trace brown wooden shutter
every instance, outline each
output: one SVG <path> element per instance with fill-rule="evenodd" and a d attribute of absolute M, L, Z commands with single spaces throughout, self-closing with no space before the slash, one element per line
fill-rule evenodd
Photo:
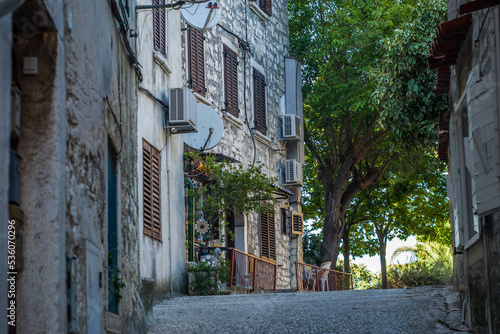
<path fill-rule="evenodd" d="M 188 32 L 188 40 L 189 80 L 189 86 L 193 91 L 205 96 L 205 81 L 204 58 L 204 39 L 203 35 L 200 30 L 196 29 L 189 29 Z"/>
<path fill-rule="evenodd" d="M 272 0 L 263 0 L 264 4 L 263 8 L 262 8 L 265 13 L 270 16 L 272 15 Z"/>
<path fill-rule="evenodd" d="M 292 234 L 302 234 L 303 232 L 303 218 L 302 214 L 298 213 L 300 214 L 293 214 L 292 217 Z"/>
<path fill-rule="evenodd" d="M 225 111 L 230 113 L 238 118 L 239 111 L 238 106 L 238 76 L 237 65 L 238 65 L 236 52 L 224 45 L 223 51 L 224 57 L 224 73 L 225 81 L 224 79 L 225 99 Z"/>
<path fill-rule="evenodd" d="M 254 68 L 253 72 L 254 82 L 254 123 L 255 129 L 265 135 L 267 130 L 266 121 L 266 113 L 265 90 L 265 79 L 263 75 L 258 71 Z"/>
<path fill-rule="evenodd" d="M 161 241 L 161 203 L 160 180 L 160 155 L 158 151 L 147 143 L 148 142 L 143 141 L 143 226 L 144 234 L 153 238 Z"/>
<path fill-rule="evenodd" d="M 275 222 L 274 215 L 274 211 L 275 210 L 271 209 L 265 212 L 260 213 L 261 233 L 261 257 L 274 262 L 276 259 Z"/>
<path fill-rule="evenodd" d="M 155 9 L 153 15 L 153 30 L 154 50 L 158 51 L 166 58 L 166 15 L 164 9 Z M 165 0 L 153 0 L 153 4 L 157 5 L 158 4 L 165 4 Z"/>

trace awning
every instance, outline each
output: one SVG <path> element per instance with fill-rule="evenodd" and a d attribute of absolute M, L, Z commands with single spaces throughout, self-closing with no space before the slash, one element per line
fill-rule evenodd
<path fill-rule="evenodd" d="M 431 47 L 431 53 L 428 57 L 429 69 L 438 69 L 438 77 L 434 90 L 436 94 L 447 94 L 449 90 L 450 78 L 450 66 L 456 64 L 457 56 L 464 40 L 465 40 L 469 27 L 472 22 L 472 14 L 467 14 L 458 18 L 439 24 L 436 30 L 436 37 Z"/>
<path fill-rule="evenodd" d="M 461 5 L 458 10 L 459 14 L 463 14 L 470 13 L 476 11 L 494 6 L 500 4 L 500 0 L 477 0 Z"/>

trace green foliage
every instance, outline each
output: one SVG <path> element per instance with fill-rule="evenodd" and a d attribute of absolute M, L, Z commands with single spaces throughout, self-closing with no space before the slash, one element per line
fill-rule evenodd
<path fill-rule="evenodd" d="M 304 263 L 311 264 L 318 266 L 321 264 L 321 248 L 322 238 L 323 238 L 321 233 L 315 233 L 309 229 L 305 229 L 302 236 L 303 254 L 303 259 Z"/>
<path fill-rule="evenodd" d="M 111 290 L 113 294 L 115 294 L 118 300 L 122 299 L 121 291 L 126 287 L 126 285 L 121 279 L 121 270 L 118 266 L 114 264 L 114 263 L 111 251 L 108 254 L 108 273 L 110 280 L 112 287 L 111 285 Z"/>
<path fill-rule="evenodd" d="M 187 273 L 193 273 L 194 279 L 189 281 L 189 289 L 196 292 L 196 295 L 209 295 L 222 294 L 218 287 L 220 283 L 228 283 L 230 279 L 230 260 L 221 259 L 220 263 L 217 265 L 213 265 L 209 262 L 200 262 L 187 267 Z"/>
<path fill-rule="evenodd" d="M 276 181 L 264 174 L 262 165 L 257 164 L 246 167 L 240 164 L 230 163 L 226 161 L 217 162 L 215 157 L 209 156 L 201 157 L 194 153 L 189 153 L 185 160 L 187 164 L 186 169 L 203 176 L 207 181 L 201 186 L 188 191 L 188 196 L 193 196 L 197 205 L 197 215 L 196 219 L 204 219 L 213 225 L 208 239 L 212 239 L 214 232 L 214 226 L 217 222 L 220 228 L 227 225 L 227 217 L 235 213 L 236 209 L 238 213 L 261 212 L 266 211 L 272 204 L 274 200 L 272 183 Z"/>
<path fill-rule="evenodd" d="M 447 284 L 451 282 L 453 268 L 453 264 L 451 246 L 442 244 L 429 242 L 430 243 L 419 243 L 414 247 L 403 247 L 398 249 L 393 255 L 393 259 L 401 253 L 410 252 L 413 256 L 413 261 L 406 264 L 394 264 L 389 266 L 388 271 L 388 277 L 389 285 L 394 288 L 412 287 L 424 285 Z"/>
<path fill-rule="evenodd" d="M 446 19 L 447 9 L 447 1 L 437 0 L 416 1 L 414 6 L 408 11 L 408 17 L 394 32 L 392 36 L 383 39 L 379 43 L 384 52 L 379 64 L 371 70 L 370 75 L 376 86 L 372 96 L 374 103 L 383 107 L 381 118 L 384 128 L 390 129 L 398 142 L 406 146 L 418 144 L 434 145 L 437 138 L 436 121 L 439 112 L 447 108 L 446 97 L 435 95 L 432 90 L 437 76 L 436 71 L 428 69 L 427 56 L 434 37 L 436 25 Z"/>
<path fill-rule="evenodd" d="M 380 279 L 378 274 L 374 273 L 367 269 L 366 265 L 360 264 L 350 263 L 350 273 L 352 274 L 353 280 L 354 290 L 364 290 L 369 289 L 380 288 Z M 336 270 L 343 272 L 344 264 L 342 260 L 337 261 Z"/>

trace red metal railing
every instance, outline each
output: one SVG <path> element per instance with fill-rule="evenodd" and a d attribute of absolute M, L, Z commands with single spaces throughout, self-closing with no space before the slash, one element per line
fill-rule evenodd
<path fill-rule="evenodd" d="M 229 286 L 235 285 L 241 287 L 249 288 L 254 291 L 259 290 L 274 292 L 276 292 L 276 264 L 256 257 L 252 255 L 242 252 L 236 249 L 231 249 L 231 270 Z"/>
<path fill-rule="evenodd" d="M 296 275 L 297 287 L 296 292 L 303 291 L 328 291 L 349 290 L 353 290 L 353 282 L 352 275 L 350 274 L 316 266 L 299 262 L 295 262 Z"/>

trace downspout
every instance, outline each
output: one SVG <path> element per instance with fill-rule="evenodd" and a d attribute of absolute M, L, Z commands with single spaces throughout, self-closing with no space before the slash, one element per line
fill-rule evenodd
<path fill-rule="evenodd" d="M 172 263 L 172 230 L 171 207 L 171 203 L 170 188 L 171 184 L 170 179 L 170 154 L 171 154 L 170 150 L 167 150 L 167 158 L 166 156 L 167 164 L 167 189 L 168 209 L 169 231 L 169 235 L 168 239 L 169 243 L 169 260 L 170 292 L 173 297 L 173 286 Z"/>
<path fill-rule="evenodd" d="M 188 261 L 194 261 L 194 199 L 193 197 L 190 193 L 188 196 Z M 193 184 L 191 180 L 187 178 L 185 178 L 186 183 L 187 181 L 188 187 L 188 193 L 194 189 L 194 188 Z"/>

